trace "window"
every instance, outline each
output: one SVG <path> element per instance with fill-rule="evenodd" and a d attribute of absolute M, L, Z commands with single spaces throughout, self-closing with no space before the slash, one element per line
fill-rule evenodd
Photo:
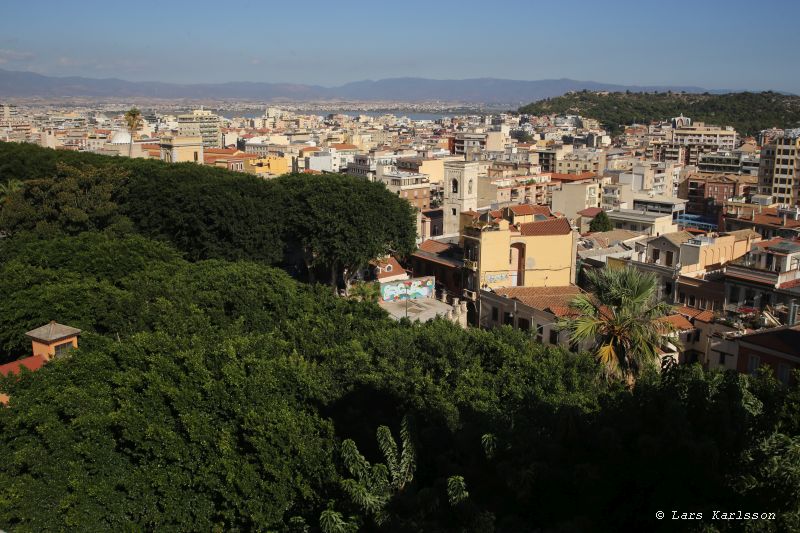
<path fill-rule="evenodd" d="M 726 355 L 724 352 L 720 352 L 718 362 L 719 365 L 724 366 L 726 361 Z"/>
<path fill-rule="evenodd" d="M 497 307 L 492 307 L 491 315 L 492 317 L 492 321 L 497 322 L 498 320 L 499 315 L 499 311 Z"/>
<path fill-rule="evenodd" d="M 790 368 L 788 364 L 784 363 L 780 363 L 778 367 L 777 375 L 777 379 L 781 381 L 784 384 L 788 384 L 790 376 Z"/>
<path fill-rule="evenodd" d="M 530 328 L 530 323 L 528 319 L 519 318 L 517 322 L 517 328 L 523 331 L 528 331 Z"/>
<path fill-rule="evenodd" d="M 457 212 L 458 211 L 454 208 L 451 209 L 451 214 L 454 216 L 456 216 Z"/>
<path fill-rule="evenodd" d="M 69 341 L 64 343 L 56 345 L 55 348 L 55 357 L 60 358 L 66 356 L 68 352 L 72 350 L 73 346 L 72 341 Z"/>
<path fill-rule="evenodd" d="M 504 324 L 513 326 L 513 314 L 510 312 L 504 312 L 503 321 Z"/>
<path fill-rule="evenodd" d="M 198 162 L 198 153 L 199 152 L 195 151 L 193 156 L 194 158 L 194 162 Z"/>
<path fill-rule="evenodd" d="M 759 356 L 755 355 L 751 355 L 749 359 L 748 366 L 748 372 L 751 374 L 755 374 L 759 367 L 761 362 Z"/>
<path fill-rule="evenodd" d="M 453 194 L 457 194 L 459 189 L 459 184 L 457 179 L 453 179 L 451 185 L 451 191 Z"/>
<path fill-rule="evenodd" d="M 559 332 L 556 330 L 551 328 L 549 334 L 549 343 L 553 345 L 558 345 L 559 343 Z"/>

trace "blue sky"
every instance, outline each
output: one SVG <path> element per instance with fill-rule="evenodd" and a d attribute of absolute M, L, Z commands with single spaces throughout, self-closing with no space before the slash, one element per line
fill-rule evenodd
<path fill-rule="evenodd" d="M 129 1 L 4 0 L 0 20 L 0 68 L 52 74 L 179 82 L 269 81 L 335 85 L 349 81 L 404 76 L 452 78 L 494 77 L 517 79 L 569 78 L 627 84 L 697 85 L 708 88 L 775 89 L 800 93 L 800 72 L 796 41 L 800 2 L 763 0 L 759 2 L 694 0 L 516 1 L 312 1 L 292 2 L 195 0 Z"/>

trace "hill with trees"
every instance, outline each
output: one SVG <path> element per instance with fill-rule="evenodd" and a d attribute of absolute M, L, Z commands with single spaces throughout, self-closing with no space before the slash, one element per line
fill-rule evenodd
<path fill-rule="evenodd" d="M 370 300 L 338 297 L 325 285 L 305 282 L 303 252 L 323 263 L 306 267 L 322 276 L 333 264 L 337 270 L 370 250 L 338 251 L 353 235 L 332 238 L 339 195 L 367 214 L 372 202 L 404 212 L 380 192 L 336 177 L 314 196 L 300 175 L 258 184 L 245 176 L 208 168 L 64 154 L 0 144 L 0 182 L 12 178 L 24 181 L 0 206 L 0 352 L 13 358 L 29 353 L 24 331 L 53 319 L 83 329 L 79 349 L 35 372 L 0 379 L 0 390 L 11 397 L 0 413 L 0 528 L 10 531 L 91 530 L 346 532 L 351 531 L 667 531 L 675 524 L 655 519 L 655 511 L 741 509 L 776 513 L 776 519 L 746 525 L 768 532 L 800 529 L 800 387 L 780 385 L 772 376 L 703 371 L 699 366 L 642 368 L 633 386 L 608 375 L 594 356 L 541 345 L 528 334 L 508 328 L 464 330 L 444 319 L 425 323 L 395 322 Z M 377 227 L 376 247 L 403 245 L 403 237 Z M 372 221 L 345 209 L 337 216 L 356 225 Z M 274 203 L 283 207 L 275 219 L 252 212 Z M 249 221 L 256 227 L 232 244 L 228 240 Z M 323 233 L 311 239 L 292 229 L 293 225 Z M 743 524 L 719 523 L 718 530 L 739 529 Z"/>
<path fill-rule="evenodd" d="M 580 91 L 531 103 L 520 108 L 518 112 L 532 115 L 577 114 L 598 120 L 613 132 L 618 133 L 622 126 L 660 120 L 668 120 L 682 114 L 696 121 L 723 126 L 733 126 L 741 135 L 755 135 L 761 130 L 773 127 L 786 128 L 800 127 L 800 96 L 780 94 L 775 92 L 743 92 L 726 94 L 659 92 L 654 93 L 624 92 L 600 92 Z"/>

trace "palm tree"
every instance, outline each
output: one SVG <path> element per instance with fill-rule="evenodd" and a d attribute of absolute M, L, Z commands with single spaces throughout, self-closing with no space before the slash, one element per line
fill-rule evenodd
<path fill-rule="evenodd" d="M 571 342 L 576 344 L 591 341 L 594 354 L 604 366 L 609 375 L 622 377 L 630 388 L 634 386 L 636 378 L 645 367 L 658 364 L 659 358 L 659 348 L 666 343 L 664 337 L 674 331 L 673 325 L 659 319 L 671 313 L 671 307 L 666 303 L 658 300 L 656 293 L 657 279 L 653 274 L 645 273 L 633 268 L 628 267 L 624 269 L 612 269 L 606 268 L 589 271 L 586 276 L 594 294 L 580 294 L 569 304 L 572 311 L 568 317 L 559 322 L 559 328 L 570 333 Z M 675 339 L 669 339 L 675 345 Z"/>
<path fill-rule="evenodd" d="M 130 135 L 129 148 L 128 156 L 131 157 L 132 153 L 133 135 L 140 127 L 142 123 L 142 115 L 140 110 L 134 106 L 125 113 L 124 118 L 127 129 Z"/>
<path fill-rule="evenodd" d="M 17 179 L 10 179 L 4 184 L 0 182 L 0 204 L 4 204 L 8 202 L 12 194 L 22 189 L 23 185 L 23 182 Z"/>

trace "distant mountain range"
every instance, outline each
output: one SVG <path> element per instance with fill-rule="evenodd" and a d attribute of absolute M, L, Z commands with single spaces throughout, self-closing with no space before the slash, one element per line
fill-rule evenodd
<path fill-rule="evenodd" d="M 441 80 L 407 77 L 353 82 L 334 87 L 302 84 L 254 82 L 233 82 L 214 84 L 179 84 L 156 82 L 134 82 L 112 78 L 98 79 L 79 77 L 54 77 L 33 73 L 0 69 L 0 97 L 133 97 L 171 99 L 235 99 L 265 101 L 274 100 L 306 101 L 311 100 L 384 100 L 409 102 L 436 101 L 496 104 L 526 103 L 578 90 L 609 91 L 668 91 L 705 92 L 704 88 L 688 86 L 631 86 L 567 79 L 558 79 L 530 81 L 483 78 L 456 80 Z"/>

